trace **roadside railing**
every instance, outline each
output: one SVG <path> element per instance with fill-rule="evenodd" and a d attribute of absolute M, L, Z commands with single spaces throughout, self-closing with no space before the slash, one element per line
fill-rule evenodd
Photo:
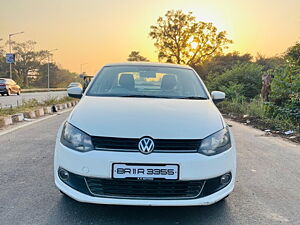
<path fill-rule="evenodd" d="M 37 92 L 41 92 L 56 91 L 65 91 L 68 89 L 66 88 L 49 88 L 51 89 L 45 88 L 35 88 L 33 89 L 21 89 L 21 92 L 26 93 Z"/>

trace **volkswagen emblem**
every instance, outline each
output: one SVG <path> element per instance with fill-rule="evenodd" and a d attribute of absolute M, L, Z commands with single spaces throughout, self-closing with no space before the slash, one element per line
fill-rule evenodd
<path fill-rule="evenodd" d="M 141 139 L 138 144 L 138 147 L 140 151 L 141 152 L 145 154 L 147 154 L 151 153 L 154 149 L 154 142 L 151 138 L 147 137 L 145 137 Z"/>

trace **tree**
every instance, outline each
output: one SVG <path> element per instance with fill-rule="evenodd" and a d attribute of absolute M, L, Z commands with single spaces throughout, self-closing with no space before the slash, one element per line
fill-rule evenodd
<path fill-rule="evenodd" d="M 3 48 L 1 46 L 0 49 L 0 75 L 1 79 L 2 77 L 4 78 L 9 77 L 9 65 L 10 64 L 6 63 L 5 55 L 5 52 Z"/>
<path fill-rule="evenodd" d="M 29 85 L 28 78 L 28 72 L 31 71 L 37 70 L 41 63 L 45 62 L 49 54 L 49 52 L 44 50 L 37 51 L 36 52 L 34 48 L 36 44 L 36 42 L 34 41 L 30 41 L 31 40 L 22 43 L 12 42 L 13 50 L 13 51 L 16 55 L 16 62 L 13 66 L 14 73 L 12 74 L 14 75 L 16 80 L 21 84 L 22 84 L 27 87 Z"/>
<path fill-rule="evenodd" d="M 292 45 L 290 48 L 289 47 L 285 54 L 285 59 L 286 59 L 291 63 L 295 65 L 300 66 L 300 42 L 296 43 L 293 47 Z"/>
<path fill-rule="evenodd" d="M 271 99 L 276 105 L 294 104 L 295 101 L 295 107 L 300 107 L 300 43 L 296 43 L 296 45 L 292 46 L 286 52 L 284 56 L 285 64 L 277 67 L 273 72 L 273 76 L 274 78 L 271 85 Z"/>
<path fill-rule="evenodd" d="M 257 54 L 257 56 L 255 62 L 258 64 L 263 66 L 263 71 L 273 70 L 277 67 L 284 64 L 284 59 L 281 57 L 270 57 L 268 58 L 264 56 L 261 54 Z"/>
<path fill-rule="evenodd" d="M 214 75 L 218 75 L 224 73 L 225 71 L 230 69 L 235 65 L 243 63 L 250 63 L 253 57 L 249 54 L 240 55 L 239 52 L 234 52 L 224 55 L 219 55 L 215 56 L 210 59 L 205 61 L 199 65 L 193 66 L 202 79 L 206 80 L 209 74 L 211 79 Z"/>
<path fill-rule="evenodd" d="M 139 51 L 132 51 L 129 55 L 127 59 L 127 61 L 144 61 L 148 62 L 149 60 L 145 57 L 141 56 Z"/>
<path fill-rule="evenodd" d="M 218 32 L 216 27 L 211 23 L 207 23 L 199 21 L 192 15 L 192 11 L 186 14 L 179 10 L 176 11 L 172 10 L 168 10 L 164 18 L 160 16 L 157 20 L 157 25 L 150 26 L 150 37 L 155 40 L 155 46 L 158 50 L 158 57 L 159 61 L 165 61 L 180 64 L 196 65 L 216 55 L 221 54 L 228 44 L 233 42 L 226 37 L 226 32 L 224 31 Z"/>
<path fill-rule="evenodd" d="M 65 69 L 63 69 L 59 67 L 55 64 L 53 63 L 49 63 L 50 69 L 50 87 L 67 87 L 68 84 L 72 82 L 82 82 L 82 79 L 80 79 L 78 74 L 74 73 L 72 73 L 69 71 Z M 38 71 L 39 76 L 38 77 L 34 82 L 34 86 L 41 87 L 41 88 L 46 87 L 47 87 L 48 77 L 48 66 L 47 64 L 43 64 L 39 66 Z"/>

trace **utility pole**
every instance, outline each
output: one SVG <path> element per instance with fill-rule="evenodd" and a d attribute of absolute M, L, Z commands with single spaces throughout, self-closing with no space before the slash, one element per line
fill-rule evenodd
<path fill-rule="evenodd" d="M 48 80 L 47 85 L 48 91 L 50 91 L 50 52 L 52 52 L 57 50 L 59 49 L 53 49 L 49 51 L 48 52 L 48 69 L 47 73 L 48 77 L 47 75 Z"/>
<path fill-rule="evenodd" d="M 83 72 L 83 65 L 89 64 L 87 63 L 83 63 L 81 64 L 80 65 L 80 74 L 84 73 Z"/>
<path fill-rule="evenodd" d="M 12 53 L 11 38 L 12 36 L 20 34 L 23 34 L 25 32 L 19 32 L 15 33 L 9 34 L 9 53 L 11 54 Z M 10 79 L 12 79 L 12 63 L 10 63 Z"/>

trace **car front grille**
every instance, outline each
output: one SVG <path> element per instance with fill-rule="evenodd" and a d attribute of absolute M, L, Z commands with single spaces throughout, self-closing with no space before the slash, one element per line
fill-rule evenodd
<path fill-rule="evenodd" d="M 142 180 L 110 179 L 91 178 L 85 177 L 86 182 L 89 190 L 94 196 L 105 197 L 129 198 L 156 199 L 189 199 L 196 198 L 200 195 L 205 182 L 203 181 L 176 181 L 158 180 L 154 180 L 148 181 Z"/>
<path fill-rule="evenodd" d="M 153 139 L 155 146 L 153 152 L 177 152 L 175 153 L 183 152 L 185 153 L 190 152 L 197 152 L 199 147 L 201 143 L 201 140 L 197 139 Z M 138 151 L 138 144 L 141 139 L 129 138 L 125 138 L 105 137 L 92 137 L 92 141 L 95 148 L 99 150 L 116 151 Z"/>

